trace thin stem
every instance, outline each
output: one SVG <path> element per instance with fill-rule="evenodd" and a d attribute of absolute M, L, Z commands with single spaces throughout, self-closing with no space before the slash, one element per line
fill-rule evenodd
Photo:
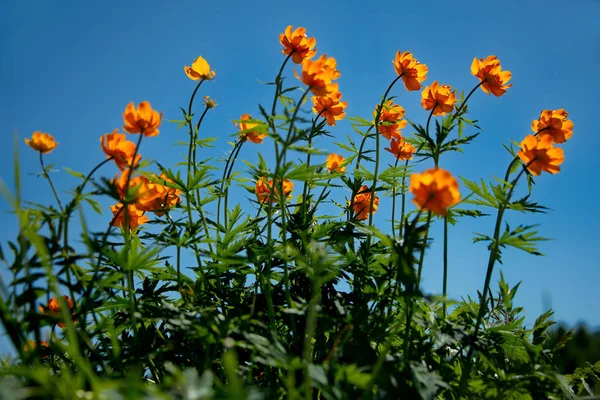
<path fill-rule="evenodd" d="M 64 210 L 61 202 L 55 187 L 47 171 L 43 160 L 43 156 L 42 152 L 39 152 L 39 158 L 43 173 L 44 176 L 47 180 L 48 181 L 58 205 L 61 212 L 63 214 Z"/>
<path fill-rule="evenodd" d="M 444 216 L 444 220 L 443 245 L 443 298 L 444 298 L 443 302 L 444 316 L 446 312 L 446 301 L 447 289 L 448 267 L 448 223 L 447 216 Z"/>
<path fill-rule="evenodd" d="M 394 215 L 395 217 L 396 199 L 396 185 L 393 186 L 392 197 L 392 201 L 391 220 L 392 232 L 394 240 L 396 239 L 395 226 L 394 221 L 395 223 Z M 400 159 L 398 156 L 394 165 L 394 168 L 396 168 Z"/>
<path fill-rule="evenodd" d="M 312 140 L 316 125 L 316 122 L 325 110 L 323 108 L 313 120 L 311 130 L 309 134 L 308 141 L 308 151 L 305 165 L 310 168 L 311 162 L 311 154 L 310 150 L 312 149 Z M 301 209 L 301 214 L 303 217 L 303 223 L 306 224 L 306 211 L 308 206 L 309 206 L 307 198 L 310 192 L 310 188 L 306 179 L 303 184 L 303 189 Z"/>
<path fill-rule="evenodd" d="M 406 160 L 405 165 L 405 169 L 402 180 L 402 191 L 401 212 L 401 216 L 399 230 L 399 239 L 402 240 L 403 236 L 403 231 L 405 215 L 406 192 L 405 188 L 406 182 L 406 168 L 407 170 L 409 160 Z"/>

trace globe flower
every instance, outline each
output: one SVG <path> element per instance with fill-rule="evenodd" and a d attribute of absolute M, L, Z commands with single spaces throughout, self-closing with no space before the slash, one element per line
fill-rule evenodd
<path fill-rule="evenodd" d="M 157 191 L 155 185 L 149 181 L 147 177 L 143 176 L 139 176 L 128 178 L 129 170 L 125 170 L 119 177 L 114 180 L 117 191 L 122 200 L 128 197 L 133 197 L 134 204 L 138 210 L 145 211 L 155 211 L 157 202 L 161 193 Z M 129 185 L 127 190 L 127 184 L 129 178 Z"/>
<path fill-rule="evenodd" d="M 155 136 L 159 134 L 159 130 L 157 128 L 160 126 L 162 118 L 162 114 L 152 109 L 150 103 L 146 101 L 140 103 L 136 109 L 133 102 L 130 102 L 127 106 L 125 111 L 123 114 L 124 122 L 123 129 L 127 132 L 132 134 L 137 133 L 141 133 L 145 136 Z"/>
<path fill-rule="evenodd" d="M 346 165 L 342 166 L 342 165 L 344 161 L 344 157 L 340 155 L 335 154 L 331 153 L 327 158 L 326 161 L 326 165 L 327 169 L 331 172 L 337 172 L 344 173 L 346 169 Z"/>
<path fill-rule="evenodd" d="M 24 139 L 27 145 L 33 149 L 43 154 L 49 153 L 56 148 L 59 144 L 55 140 L 50 134 L 46 133 L 42 133 L 36 130 L 32 135 L 32 139 L 26 138 Z"/>
<path fill-rule="evenodd" d="M 553 146 L 553 137 L 550 135 L 543 135 L 539 136 L 529 135 L 521 142 L 521 149 L 517 154 L 533 175 L 538 176 L 544 171 L 554 174 L 558 173 L 560 169 L 559 165 L 564 162 L 564 150 Z"/>
<path fill-rule="evenodd" d="M 426 78 L 428 67 L 424 64 L 419 63 L 410 52 L 406 51 L 405 52 L 397 51 L 393 64 L 396 72 L 402 79 L 407 90 L 410 91 L 421 90 L 421 84 Z"/>
<path fill-rule="evenodd" d="M 285 32 L 280 34 L 280 42 L 284 48 L 282 49 L 282 53 L 286 55 L 292 54 L 292 59 L 294 63 L 301 64 L 304 60 L 309 59 L 315 56 L 316 52 L 314 48 L 316 44 L 316 40 L 314 37 L 310 38 L 307 37 L 305 28 L 299 27 L 292 31 L 292 26 L 288 26 L 285 30 Z"/>
<path fill-rule="evenodd" d="M 157 182 L 160 179 L 170 183 L 175 183 L 163 173 L 158 177 L 154 175 L 153 180 L 148 182 L 148 189 L 154 193 L 153 199 L 149 205 L 150 211 L 153 211 L 156 215 L 161 216 L 164 214 L 164 210 L 167 210 L 173 208 L 182 202 L 181 198 L 182 190 L 164 185 Z"/>
<path fill-rule="evenodd" d="M 454 104 L 456 100 L 455 92 L 447 85 L 440 85 L 436 80 L 429 86 L 425 87 L 422 93 L 422 98 L 421 102 L 422 106 L 425 110 L 433 110 L 432 116 L 443 116 L 450 112 L 454 109 Z"/>
<path fill-rule="evenodd" d="M 249 140 L 254 143 L 258 144 L 262 144 L 263 139 L 267 137 L 266 126 L 261 123 L 257 123 L 243 122 L 251 119 L 251 114 L 243 114 L 240 118 L 240 123 L 234 122 L 235 126 L 239 128 L 241 132 L 240 133 L 238 139 L 241 140 Z"/>
<path fill-rule="evenodd" d="M 208 80 L 212 80 L 216 75 L 216 73 L 210 69 L 210 65 L 208 63 L 203 57 L 199 56 L 200 57 L 196 58 L 191 66 L 184 66 L 184 70 L 187 76 L 192 80 L 201 80 L 199 79 Z"/>
<path fill-rule="evenodd" d="M 498 97 L 507 92 L 505 91 L 513 85 L 511 84 L 505 84 L 510 80 L 512 75 L 510 71 L 502 71 L 499 61 L 496 56 L 491 55 L 484 59 L 480 59 L 474 58 L 471 67 L 471 73 L 478 78 L 482 82 L 481 87 L 484 92 L 488 94 L 492 94 Z"/>
<path fill-rule="evenodd" d="M 378 130 L 386 139 L 391 140 L 392 138 L 401 139 L 401 130 L 407 126 L 407 121 L 403 119 L 405 114 L 405 110 L 401 105 L 393 104 L 393 100 L 388 100 L 381 109 L 379 120 L 379 126 Z M 378 110 L 381 105 L 377 105 L 373 113 L 375 120 L 377 117 Z"/>
<path fill-rule="evenodd" d="M 27 353 L 34 351 L 39 347 L 43 350 L 48 350 L 49 348 L 49 343 L 46 341 L 42 340 L 36 341 L 32 340 L 28 340 L 23 346 L 23 350 Z M 45 358 L 49 355 L 45 354 L 47 355 L 42 355 L 42 358 Z"/>
<path fill-rule="evenodd" d="M 213 99 L 209 99 L 211 98 L 207 95 L 208 96 L 204 96 L 204 103 L 206 108 L 211 109 L 216 107 L 217 105 L 216 101 Z"/>
<path fill-rule="evenodd" d="M 373 194 L 368 186 L 363 185 L 355 196 L 353 202 L 353 210 L 357 219 L 362 220 L 366 220 L 369 216 L 371 212 L 371 201 Z M 377 211 L 379 203 L 379 199 L 376 195 L 374 198 L 372 212 L 374 213 Z"/>
<path fill-rule="evenodd" d="M 320 58 L 314 61 L 308 60 L 304 60 L 302 64 L 302 76 L 300 77 L 295 70 L 294 72 L 295 76 L 310 88 L 311 92 L 317 96 L 323 96 L 337 92 L 337 86 L 332 85 L 332 81 L 340 77 L 340 72 L 336 69 L 337 63 L 333 57 L 328 57 L 323 54 Z"/>
<path fill-rule="evenodd" d="M 271 191 L 273 187 L 273 180 L 266 180 L 266 177 L 262 177 L 256 182 L 255 191 L 258 198 L 258 201 L 264 204 L 268 203 L 270 199 L 274 203 L 279 201 L 279 185 L 276 185 L 273 196 Z M 286 178 L 282 183 L 284 196 L 290 199 L 294 185 L 295 184 Z"/>
<path fill-rule="evenodd" d="M 328 125 L 335 126 L 337 120 L 342 120 L 346 114 L 344 111 L 347 106 L 347 101 L 341 102 L 342 93 L 338 92 L 337 92 L 324 96 L 315 96 L 311 99 L 314 105 L 312 109 L 315 114 L 320 114 L 325 118 Z"/>
<path fill-rule="evenodd" d="M 115 205 L 110 207 L 113 214 L 113 218 L 111 222 L 111 226 L 124 227 L 125 225 L 125 220 L 127 217 L 129 229 L 133 229 L 149 221 L 148 217 L 144 215 L 144 211 L 138 209 L 133 205 L 128 205 L 128 214 L 126 217 L 126 212 L 120 210 L 124 207 L 122 203 L 118 203 Z"/>
<path fill-rule="evenodd" d="M 414 194 L 413 202 L 421 210 L 427 210 L 437 215 L 446 215 L 448 208 L 457 204 L 460 200 L 459 186 L 457 181 L 447 170 L 436 168 L 426 170 L 422 174 L 417 173 L 411 174 L 410 181 L 409 191 Z"/>
<path fill-rule="evenodd" d="M 41 314 L 53 316 L 55 318 L 62 319 L 62 316 L 60 308 L 60 303 L 56 298 L 52 297 L 46 306 L 39 305 L 39 310 Z M 75 313 L 74 311 L 75 305 L 72 299 L 68 296 L 64 294 L 64 298 L 67 304 L 67 306 L 72 315 L 74 324 L 79 320 L 75 317 Z M 65 324 L 61 322 L 58 322 L 57 325 L 62 328 L 64 328 Z"/>
<path fill-rule="evenodd" d="M 541 135 L 547 135 L 551 136 L 554 142 L 558 144 L 562 144 L 572 136 L 574 123 L 571 120 L 567 119 L 568 113 L 563 109 L 559 109 L 555 110 L 544 110 L 542 111 L 538 120 L 534 120 L 531 127 L 534 133 L 539 133 Z"/>
<path fill-rule="evenodd" d="M 126 140 L 126 135 L 118 133 L 118 129 L 115 129 L 112 133 L 104 135 L 100 137 L 101 147 L 108 158 L 112 157 L 121 171 L 132 166 L 133 157 L 135 152 L 136 145 L 133 142 Z M 136 154 L 135 158 L 135 162 L 133 162 L 133 168 L 138 165 L 142 155 Z"/>
<path fill-rule="evenodd" d="M 397 159 L 402 160 L 412 160 L 412 156 L 415 151 L 415 149 L 413 145 L 401 139 L 392 139 L 390 142 L 390 148 L 386 148 L 384 149 L 393 154 Z"/>

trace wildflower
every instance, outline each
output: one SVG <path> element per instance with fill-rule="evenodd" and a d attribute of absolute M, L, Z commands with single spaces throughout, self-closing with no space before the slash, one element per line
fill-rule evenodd
<path fill-rule="evenodd" d="M 245 140 L 247 139 L 254 143 L 258 144 L 262 144 L 263 140 L 267 135 L 264 124 L 257 123 L 243 122 L 251 119 L 251 114 L 243 114 L 240 118 L 240 123 L 234 122 L 234 123 L 240 130 L 239 140 Z"/>
<path fill-rule="evenodd" d="M 450 112 L 454 109 L 454 104 L 456 100 L 455 92 L 447 85 L 440 85 L 436 80 L 430 86 L 426 86 L 422 92 L 422 99 L 421 104 L 425 110 L 433 110 L 433 116 L 443 116 Z"/>
<path fill-rule="evenodd" d="M 512 75 L 510 71 L 502 71 L 499 61 L 496 56 L 491 55 L 484 59 L 480 59 L 474 58 L 471 67 L 471 73 L 478 78 L 482 83 L 481 87 L 484 92 L 488 94 L 492 94 L 498 97 L 507 92 L 505 91 L 513 85 L 511 84 L 505 84 L 510 80 Z"/>
<path fill-rule="evenodd" d="M 344 111 L 347 106 L 347 101 L 341 102 L 342 94 L 338 91 L 329 95 L 321 96 L 315 96 L 311 99 L 314 105 L 312 109 L 315 114 L 320 114 L 325 118 L 328 125 L 335 126 L 337 120 L 342 120 L 346 114 Z"/>
<path fill-rule="evenodd" d="M 396 73 L 400 76 L 404 83 L 407 90 L 410 91 L 421 90 L 421 84 L 426 78 L 428 67 L 424 64 L 419 63 L 410 52 L 406 51 L 405 52 L 397 51 L 395 58 L 393 62 Z"/>
<path fill-rule="evenodd" d="M 365 220 L 368 218 L 371 211 L 371 201 L 374 193 L 370 191 L 368 186 L 363 185 L 355 196 L 353 202 L 353 209 L 357 219 L 361 220 Z M 373 205 L 372 212 L 374 213 L 377 211 L 379 203 L 379 199 L 376 195 L 373 201 Z"/>
<path fill-rule="evenodd" d="M 553 138 L 550 134 L 538 136 L 528 135 L 521 143 L 521 149 L 517 154 L 526 166 L 529 171 L 535 176 L 539 175 L 544 171 L 554 174 L 558 173 L 560 169 L 559 165 L 564 162 L 564 150 L 553 146 Z"/>
<path fill-rule="evenodd" d="M 118 203 L 115 205 L 110 207 L 113 214 L 113 218 L 111 222 L 111 226 L 124 227 L 125 225 L 125 220 L 127 217 L 129 229 L 133 229 L 149 221 L 149 219 L 144 213 L 144 211 L 137 209 L 132 203 L 128 207 L 128 214 L 126 217 L 126 212 L 120 210 L 124 207 L 122 203 Z"/>
<path fill-rule="evenodd" d="M 308 60 L 304 60 L 302 64 L 302 78 L 295 71 L 294 73 L 297 78 L 310 88 L 311 92 L 317 96 L 323 96 L 337 92 L 337 86 L 333 85 L 332 81 L 340 77 L 340 73 L 336 68 L 337 64 L 335 58 L 322 55 L 320 58 L 314 61 Z"/>
<path fill-rule="evenodd" d="M 43 154 L 49 153 L 53 150 L 58 146 L 58 142 L 56 142 L 52 135 L 46 133 L 42 133 L 36 130 L 32 135 L 32 139 L 26 138 L 25 139 L 26 144 L 35 150 Z"/>
<path fill-rule="evenodd" d="M 206 108 L 210 109 L 215 108 L 217 104 L 215 100 L 213 99 L 209 99 L 211 98 L 207 95 L 208 96 L 204 96 L 204 103 Z"/>
<path fill-rule="evenodd" d="M 133 102 L 129 102 L 123 115 L 125 125 L 122 127 L 125 131 L 132 134 L 136 133 L 140 133 L 146 136 L 155 136 L 159 134 L 159 130 L 157 128 L 160 126 L 162 118 L 162 114 L 152 109 L 150 103 L 145 100 L 138 105 L 137 110 L 136 109 Z"/>
<path fill-rule="evenodd" d="M 133 142 L 126 140 L 127 135 L 118 133 L 118 129 L 115 129 L 112 133 L 104 135 L 100 137 L 101 147 L 108 158 L 112 157 L 121 171 L 132 166 L 133 157 L 135 152 L 136 145 Z M 136 154 L 135 158 L 135 162 L 133 162 L 133 168 L 138 165 L 142 155 Z"/>
<path fill-rule="evenodd" d="M 294 63 L 301 64 L 304 60 L 309 59 L 315 56 L 316 52 L 314 48 L 316 44 L 316 40 L 314 37 L 310 38 L 307 37 L 305 28 L 299 27 L 292 31 L 292 26 L 288 26 L 285 30 L 285 32 L 280 34 L 280 42 L 285 48 L 281 50 L 283 54 L 288 55 L 292 54 L 292 59 Z"/>
<path fill-rule="evenodd" d="M 270 199 L 273 203 L 279 201 L 279 182 L 277 182 L 273 196 L 271 191 L 273 187 L 273 180 L 266 180 L 266 177 L 261 177 L 256 183 L 255 192 L 258 198 L 259 202 L 264 203 L 268 203 Z M 283 193 L 285 197 L 290 198 L 294 185 L 289 179 L 285 178 L 282 183 Z"/>
<path fill-rule="evenodd" d="M 48 302 L 47 306 L 40 305 L 39 308 L 40 313 L 62 319 L 62 316 L 60 308 L 60 304 L 58 300 L 53 296 Z M 74 324 L 79 320 L 75 316 L 75 310 L 74 312 L 75 305 L 72 299 L 68 296 L 64 294 L 64 298 L 68 308 L 72 315 Z M 64 328 L 65 324 L 61 322 L 58 322 L 57 325 L 62 328 Z"/>
<path fill-rule="evenodd" d="M 119 178 L 115 178 L 114 182 L 118 193 L 121 198 L 133 197 L 134 204 L 138 210 L 145 211 L 153 211 L 155 208 L 156 202 L 161 193 L 157 192 L 155 189 L 155 185 L 150 182 L 146 176 L 139 176 L 128 178 L 129 170 L 124 170 Z M 125 187 L 128 183 L 129 188 Z"/>
<path fill-rule="evenodd" d="M 409 191 L 414 194 L 413 203 L 417 205 L 419 209 L 430 211 L 437 215 L 446 215 L 448 208 L 454 206 L 460 201 L 460 197 L 458 182 L 448 171 L 437 168 L 425 170 L 422 174 L 417 173 L 411 174 L 410 181 Z"/>
<path fill-rule="evenodd" d="M 332 153 L 327 157 L 326 162 L 326 166 L 330 172 L 337 172 L 344 173 L 346 169 L 346 165 L 342 166 L 342 165 L 344 161 L 344 157 L 340 155 L 335 154 Z"/>
<path fill-rule="evenodd" d="M 38 346 L 44 348 L 49 348 L 49 344 L 47 341 L 41 340 L 37 341 L 37 342 L 33 340 L 28 340 L 25 344 L 23 348 L 24 352 L 30 352 L 35 350 Z"/>
<path fill-rule="evenodd" d="M 389 152 L 395 155 L 397 159 L 404 160 L 412 160 L 412 156 L 415 151 L 415 149 L 413 145 L 401 139 L 392 139 L 390 142 L 390 148 L 384 148 Z"/>
<path fill-rule="evenodd" d="M 373 113 L 375 120 L 379 108 L 381 107 L 379 122 L 379 131 L 385 138 L 389 140 L 393 138 L 400 139 L 402 138 L 401 134 L 401 130 L 407 126 L 407 121 L 403 119 L 405 114 L 405 110 L 401 105 L 393 104 L 393 100 L 389 100 L 382 106 L 378 104 Z"/>
<path fill-rule="evenodd" d="M 192 80 L 201 80 L 199 79 L 208 80 L 212 80 L 216 75 L 216 73 L 210 69 L 210 65 L 208 63 L 203 57 L 199 56 L 200 57 L 196 58 L 191 66 L 184 66 L 184 70 L 187 76 Z"/>
<path fill-rule="evenodd" d="M 152 202 L 149 206 L 151 209 L 147 211 L 153 211 L 156 215 L 161 216 L 164 214 L 164 210 L 170 209 L 176 206 L 182 202 L 181 197 L 182 191 L 179 189 L 163 185 L 157 182 L 158 178 L 170 183 L 175 183 L 163 173 L 159 177 L 153 176 L 154 180 L 148 183 L 149 190 L 155 192 Z"/>
<path fill-rule="evenodd" d="M 544 110 L 542 111 L 538 120 L 533 120 L 531 128 L 536 133 L 540 132 L 540 135 L 548 135 L 552 137 L 554 142 L 558 144 L 563 143 L 571 137 L 573 133 L 573 122 L 567 118 L 569 114 L 563 109 L 559 109 L 555 110 Z"/>

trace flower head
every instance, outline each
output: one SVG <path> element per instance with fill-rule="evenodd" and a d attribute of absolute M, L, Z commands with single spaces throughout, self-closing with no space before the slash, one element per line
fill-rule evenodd
<path fill-rule="evenodd" d="M 281 182 L 276 182 L 276 184 L 272 196 L 273 185 L 274 187 L 273 180 L 269 180 L 267 181 L 266 177 L 262 177 L 256 182 L 255 191 L 259 201 L 264 204 L 269 202 L 270 200 L 274 203 L 279 201 L 279 185 L 282 185 L 283 193 L 285 197 L 290 198 L 294 185 L 295 184 L 286 178 Z"/>
<path fill-rule="evenodd" d="M 343 119 L 346 114 L 344 111 L 347 106 L 347 101 L 341 102 L 342 93 L 338 92 L 331 93 L 333 94 L 322 96 L 315 96 L 311 99 L 314 105 L 312 109 L 315 114 L 320 114 L 325 118 L 328 125 L 333 126 L 337 125 L 335 121 Z"/>
<path fill-rule="evenodd" d="M 127 140 L 125 134 L 118 133 L 118 129 L 115 129 L 112 133 L 104 135 L 100 137 L 101 147 L 108 158 L 112 157 L 120 170 L 131 168 L 136 145 L 132 142 Z M 133 167 L 137 166 L 141 158 L 141 154 L 136 154 Z"/>
<path fill-rule="evenodd" d="M 406 51 L 405 52 L 397 51 L 395 58 L 393 62 L 396 73 L 400 76 L 404 83 L 407 90 L 410 91 L 421 90 L 421 84 L 426 78 L 428 67 L 424 64 L 419 63 L 410 52 Z"/>
<path fill-rule="evenodd" d="M 210 65 L 208 63 L 203 57 L 199 56 L 200 57 L 196 58 L 191 66 L 184 66 L 184 70 L 187 76 L 192 80 L 198 80 L 202 79 L 205 80 L 209 80 L 213 79 L 216 75 L 216 73 L 210 69 Z"/>
<path fill-rule="evenodd" d="M 204 96 L 204 103 L 206 108 L 211 109 L 216 107 L 217 105 L 216 101 L 213 99 L 212 99 L 207 95 L 208 96 Z"/>
<path fill-rule="evenodd" d="M 441 85 L 435 80 L 431 85 L 424 88 L 422 92 L 422 97 L 421 104 L 425 110 L 433 110 L 433 116 L 443 116 L 450 112 L 454 109 L 454 104 L 456 100 L 455 92 L 447 85 Z"/>
<path fill-rule="evenodd" d="M 534 132 L 543 135 L 548 135 L 552 137 L 554 142 L 558 144 L 563 143 L 571 137 L 573 133 L 573 122 L 567 118 L 569 114 L 563 109 L 558 109 L 556 110 L 544 110 L 542 111 L 538 120 L 534 120 L 531 127 Z"/>
<path fill-rule="evenodd" d="M 302 75 L 301 77 L 294 71 L 295 76 L 299 79 L 306 85 L 310 87 L 311 92 L 317 96 L 324 96 L 338 91 L 337 86 L 332 84 L 332 81 L 340 77 L 340 72 L 336 69 L 337 65 L 336 60 L 332 57 L 328 57 L 323 54 L 320 58 L 314 61 L 308 60 L 304 60 L 302 64 Z"/>
<path fill-rule="evenodd" d="M 471 67 L 471 73 L 478 78 L 482 83 L 481 87 L 484 92 L 488 94 L 492 94 L 498 97 L 507 92 L 505 91 L 513 85 L 511 84 L 507 84 L 512 75 L 510 71 L 502 71 L 499 61 L 496 56 L 491 55 L 484 59 L 480 59 L 474 58 Z"/>
<path fill-rule="evenodd" d="M 539 175 L 544 171 L 554 174 L 558 173 L 560 169 L 559 165 L 564 162 L 564 149 L 553 147 L 553 137 L 550 135 L 543 135 L 539 136 L 529 135 L 521 142 L 521 149 L 517 154 L 526 166 L 529 171 L 535 176 Z"/>
<path fill-rule="evenodd" d="M 396 158 L 402 160 L 412 160 L 412 156 L 415 151 L 415 149 L 413 145 L 401 139 L 395 139 L 395 138 L 390 141 L 390 148 L 384 148 L 389 152 L 395 155 Z"/>
<path fill-rule="evenodd" d="M 144 211 L 137 209 L 132 203 L 128 207 L 128 214 L 127 216 L 125 210 L 121 211 L 123 207 L 123 203 L 117 203 L 116 205 L 110 206 L 113 217 L 111 221 L 111 226 L 124 227 L 125 225 L 125 220 L 128 220 L 129 229 L 133 229 L 149 221 L 149 219 L 144 213 Z"/>
<path fill-rule="evenodd" d="M 280 34 L 280 42 L 284 48 L 282 49 L 282 53 L 286 55 L 292 54 L 292 59 L 294 63 L 301 64 L 304 60 L 309 59 L 315 56 L 316 52 L 314 48 L 316 44 L 316 40 L 314 37 L 310 38 L 307 37 L 305 28 L 299 27 L 292 31 L 292 26 L 290 25 L 285 30 L 285 32 Z"/>
<path fill-rule="evenodd" d="M 353 210 L 357 219 L 362 220 L 366 220 L 369 216 L 371 212 L 371 201 L 373 196 L 373 192 L 371 192 L 369 186 L 363 185 L 355 196 L 353 202 Z M 376 196 L 374 196 L 372 213 L 374 213 L 377 211 L 379 203 L 379 198 Z"/>
<path fill-rule="evenodd" d="M 46 341 L 42 340 L 36 341 L 32 340 L 28 340 L 23 346 L 23 350 L 28 353 L 34 351 L 39 347 L 44 351 L 49 349 L 49 343 Z M 48 356 L 43 354 L 42 358 L 46 358 Z"/>
<path fill-rule="evenodd" d="M 344 173 L 346 169 L 346 165 L 342 166 L 342 165 L 344 161 L 344 157 L 343 156 L 332 153 L 327 157 L 326 161 L 326 165 L 327 169 L 331 172 L 337 172 Z"/>
<path fill-rule="evenodd" d="M 401 134 L 401 130 L 407 126 L 407 121 L 403 119 L 405 114 L 405 110 L 401 105 L 393 104 L 393 100 L 389 100 L 382 106 L 378 104 L 373 113 L 374 118 L 377 118 L 378 109 L 381 107 L 378 130 L 385 138 L 389 140 L 393 138 L 400 139 L 402 138 Z"/>
<path fill-rule="evenodd" d="M 127 106 L 125 112 L 123 113 L 124 123 L 123 129 L 127 132 L 132 134 L 137 133 L 142 133 L 146 136 L 155 136 L 159 134 L 158 126 L 160 126 L 162 118 L 162 114 L 152 109 L 150 103 L 146 101 L 142 101 L 136 109 L 133 102 L 130 102 Z"/>
<path fill-rule="evenodd" d="M 436 168 L 426 170 L 422 174 L 417 173 L 411 174 L 410 181 L 409 191 L 414 194 L 413 203 L 417 205 L 419 209 L 430 211 L 437 215 L 446 215 L 448 208 L 457 204 L 460 200 L 459 186 L 457 181 L 447 170 Z"/>
<path fill-rule="evenodd" d="M 235 126 L 239 128 L 241 132 L 240 133 L 238 139 L 241 140 L 249 140 L 254 143 L 258 144 L 262 144 L 264 138 L 268 136 L 265 125 L 261 123 L 248 122 L 244 122 L 252 119 L 250 114 L 243 114 L 240 118 L 240 123 L 234 122 Z"/>
<path fill-rule="evenodd" d="M 170 183 L 175 183 L 163 173 L 158 178 L 155 174 L 152 181 L 149 181 L 148 186 L 149 190 L 155 192 L 152 202 L 148 205 L 149 211 L 153 211 L 156 215 L 161 216 L 164 214 L 164 210 L 170 209 L 176 206 L 182 202 L 181 197 L 182 191 L 179 189 L 167 186 L 158 182 L 159 178 Z"/>
<path fill-rule="evenodd" d="M 134 204 L 138 210 L 145 211 L 155 211 L 157 202 L 162 193 L 156 190 L 156 185 L 149 181 L 146 176 L 138 176 L 129 178 L 130 171 L 125 169 L 119 177 L 114 180 L 117 191 L 122 200 L 133 196 Z M 127 189 L 127 183 L 129 184 Z"/>
<path fill-rule="evenodd" d="M 25 139 L 26 144 L 35 150 L 43 154 L 49 153 L 53 150 L 58 146 L 58 142 L 54 140 L 53 136 L 47 133 L 42 133 L 36 130 L 32 135 L 32 139 L 26 138 Z"/>
<path fill-rule="evenodd" d="M 39 309 L 40 313 L 52 316 L 57 319 L 62 319 L 62 316 L 60 308 L 60 304 L 57 298 L 51 297 L 46 307 L 41 305 L 40 304 Z M 77 323 L 77 318 L 75 318 L 75 314 L 74 309 L 75 309 L 75 305 L 72 299 L 68 296 L 64 294 L 64 298 L 67 305 L 68 309 L 71 313 L 73 318 L 73 323 Z M 62 328 L 64 328 L 65 324 L 61 322 L 58 322 L 57 325 Z"/>

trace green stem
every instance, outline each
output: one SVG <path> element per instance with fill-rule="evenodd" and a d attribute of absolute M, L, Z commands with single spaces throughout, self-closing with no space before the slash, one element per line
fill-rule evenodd
<path fill-rule="evenodd" d="M 399 240 L 402 240 L 403 236 L 403 232 L 405 215 L 406 192 L 406 176 L 408 164 L 409 160 L 406 160 L 405 165 L 405 170 L 403 174 L 402 183 L 402 191 L 401 212 L 401 217 L 399 229 Z"/>
<path fill-rule="evenodd" d="M 396 186 L 394 183 L 392 194 L 392 203 L 391 218 L 391 222 L 392 232 L 394 240 L 396 239 L 395 227 L 394 222 L 395 222 L 394 215 L 395 217 L 396 199 Z M 394 165 L 394 168 L 396 168 L 400 159 L 398 156 Z"/>
<path fill-rule="evenodd" d="M 43 161 L 43 156 L 42 152 L 39 152 L 39 157 L 44 176 L 47 180 L 48 181 L 58 205 L 61 212 L 62 214 L 64 210 L 61 202 L 55 187 L 48 173 L 47 172 L 45 165 Z"/>
<path fill-rule="evenodd" d="M 448 223 L 447 216 L 444 216 L 444 221 L 443 244 L 443 298 L 444 298 L 443 302 L 444 316 L 446 313 L 446 301 L 447 289 L 448 267 Z"/>

